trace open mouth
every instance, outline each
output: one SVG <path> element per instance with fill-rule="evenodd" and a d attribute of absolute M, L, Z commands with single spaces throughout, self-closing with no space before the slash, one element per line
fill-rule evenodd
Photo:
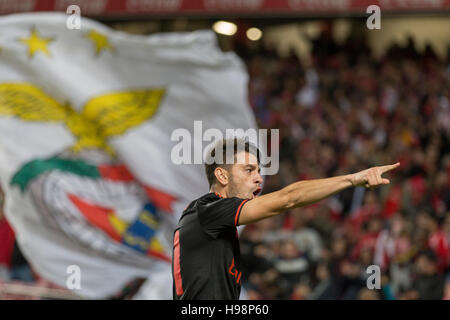
<path fill-rule="evenodd" d="M 261 192 L 261 188 L 257 188 L 253 193 L 253 198 L 254 198 Z"/>

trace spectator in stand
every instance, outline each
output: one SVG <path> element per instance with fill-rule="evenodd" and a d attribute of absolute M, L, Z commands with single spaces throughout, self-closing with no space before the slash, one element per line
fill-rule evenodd
<path fill-rule="evenodd" d="M 379 290 L 373 289 L 362 288 L 358 293 L 358 300 L 380 300 L 380 295 L 378 291 Z"/>
<path fill-rule="evenodd" d="M 444 272 L 448 265 L 448 259 L 450 252 L 450 244 L 446 234 L 442 228 L 443 218 L 441 219 L 428 214 L 426 217 L 427 221 L 428 241 L 428 247 L 433 251 L 437 258 L 438 264 L 438 268 L 440 272 Z"/>
<path fill-rule="evenodd" d="M 330 269 L 327 260 L 321 260 L 317 265 L 315 270 L 315 274 L 314 278 L 315 283 L 312 288 L 312 292 L 310 293 L 308 298 L 314 300 L 324 300 L 337 299 L 339 296 L 338 288 L 336 284 L 331 277 Z"/>
<path fill-rule="evenodd" d="M 448 211 L 446 215 L 446 217 L 444 221 L 443 228 L 447 242 L 447 244 L 450 244 L 450 211 Z M 447 256 L 447 260 L 445 272 L 450 275 L 450 252 Z"/>
<path fill-rule="evenodd" d="M 311 289 L 308 283 L 304 282 L 299 282 L 294 286 L 293 291 L 290 297 L 291 300 L 308 300 L 311 293 Z"/>
<path fill-rule="evenodd" d="M 444 296 L 444 290 L 445 278 L 438 268 L 438 259 L 432 250 L 427 250 L 420 253 L 417 258 L 415 263 L 416 277 L 413 282 L 412 289 L 414 291 L 414 295 L 419 299 L 426 299 L 441 300 Z"/>
<path fill-rule="evenodd" d="M 291 237 L 295 244 L 298 249 L 306 255 L 311 262 L 316 262 L 320 258 L 322 250 L 322 242 L 319 233 L 314 229 L 308 226 L 308 216 L 302 212 L 297 212 L 301 208 L 297 208 L 293 210 L 291 217 L 293 221 Z"/>
<path fill-rule="evenodd" d="M 287 283 L 287 287 L 283 288 L 284 296 L 289 297 L 294 289 L 295 285 L 300 283 L 302 278 L 308 270 L 310 263 L 305 254 L 300 251 L 292 239 L 287 239 L 281 242 L 280 251 L 279 255 L 275 261 L 275 267 L 279 273 L 281 278 L 283 279 L 283 283 Z"/>
<path fill-rule="evenodd" d="M 450 300 L 450 273 L 446 278 L 444 290 L 444 293 L 443 300 Z"/>

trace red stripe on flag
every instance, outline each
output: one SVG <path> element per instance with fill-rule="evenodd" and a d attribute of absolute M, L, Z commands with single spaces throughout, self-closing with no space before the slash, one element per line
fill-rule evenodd
<path fill-rule="evenodd" d="M 171 262 L 171 258 L 164 254 L 164 253 L 156 251 L 157 250 L 150 249 L 147 251 L 147 255 L 152 257 L 157 258 L 161 260 L 169 263 Z"/>
<path fill-rule="evenodd" d="M 108 217 L 113 211 L 112 209 L 99 206 L 100 205 L 93 204 L 73 194 L 68 194 L 68 197 L 71 201 L 79 210 L 82 213 L 89 223 L 102 230 L 108 234 L 111 238 L 119 242 L 122 242 L 122 237 L 113 227 L 110 222 Z"/>
<path fill-rule="evenodd" d="M 99 165 L 98 169 L 100 173 L 103 178 L 115 181 L 131 182 L 131 181 L 135 180 L 133 176 L 129 171 L 126 166 L 122 164 L 123 165 Z"/>
<path fill-rule="evenodd" d="M 162 209 L 169 213 L 173 212 L 172 208 L 172 204 L 177 198 L 169 194 L 157 189 L 151 187 L 145 184 L 144 188 L 147 194 L 152 202 L 157 208 Z"/>

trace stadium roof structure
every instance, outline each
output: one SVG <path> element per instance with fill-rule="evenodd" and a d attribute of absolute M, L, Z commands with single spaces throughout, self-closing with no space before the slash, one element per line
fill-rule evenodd
<path fill-rule="evenodd" d="M 23 12 L 56 11 L 71 13 L 68 8 L 72 5 L 77 5 L 80 9 L 81 15 L 100 18 L 127 18 L 140 16 L 147 17 L 151 16 L 156 17 L 194 16 L 205 17 L 242 16 L 251 17 L 318 16 L 343 15 L 367 15 L 367 8 L 373 5 L 377 5 L 383 13 L 427 13 L 432 12 L 441 13 L 450 11 L 450 0 L 433 1 L 427 0 L 24 0 L 20 1 L 10 0 L 0 0 L 0 14 L 7 14 Z"/>

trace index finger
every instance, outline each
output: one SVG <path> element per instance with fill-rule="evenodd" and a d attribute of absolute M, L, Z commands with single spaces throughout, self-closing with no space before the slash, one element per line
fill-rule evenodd
<path fill-rule="evenodd" d="M 381 172 L 381 174 L 394 169 L 398 167 L 399 165 L 400 167 L 400 162 L 397 162 L 397 163 L 390 165 L 380 166 L 379 168 Z"/>

